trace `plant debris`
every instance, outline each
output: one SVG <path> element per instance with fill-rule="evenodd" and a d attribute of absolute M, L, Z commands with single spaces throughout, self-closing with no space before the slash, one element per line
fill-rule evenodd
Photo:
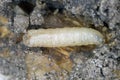
<path fill-rule="evenodd" d="M 0 28 L 0 38 L 2 38 L 7 37 L 10 33 L 10 32 L 7 27 L 3 26 L 1 27 Z"/>

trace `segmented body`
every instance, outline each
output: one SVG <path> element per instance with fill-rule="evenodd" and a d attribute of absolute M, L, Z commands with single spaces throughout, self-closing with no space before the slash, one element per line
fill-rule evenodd
<path fill-rule="evenodd" d="M 48 29 L 42 29 L 34 30 L 30 30 L 25 34 L 23 38 L 23 42 L 26 46 L 33 47 L 59 47 L 74 46 L 88 45 L 93 44 L 97 45 L 103 43 L 104 39 L 103 40 L 103 35 L 99 32 L 96 30 L 89 28 L 82 28 L 75 27 L 71 28 L 64 28 Z"/>

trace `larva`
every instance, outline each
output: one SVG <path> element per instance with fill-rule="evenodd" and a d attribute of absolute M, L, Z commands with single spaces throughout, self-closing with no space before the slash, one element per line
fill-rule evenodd
<path fill-rule="evenodd" d="M 88 45 L 93 44 L 97 45 L 103 43 L 104 39 L 103 40 L 103 35 L 99 32 L 98 31 L 91 28 L 84 28 L 74 27 L 72 28 L 64 28 L 48 29 L 43 29 L 33 30 L 29 30 L 23 37 L 23 42 L 26 46 L 33 47 L 59 47 L 74 46 Z"/>

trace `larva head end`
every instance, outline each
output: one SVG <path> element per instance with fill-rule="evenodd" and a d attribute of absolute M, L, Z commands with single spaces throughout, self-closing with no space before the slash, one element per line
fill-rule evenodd
<path fill-rule="evenodd" d="M 98 37 L 97 40 L 100 45 L 105 43 L 105 40 L 103 36 L 102 37 Z"/>

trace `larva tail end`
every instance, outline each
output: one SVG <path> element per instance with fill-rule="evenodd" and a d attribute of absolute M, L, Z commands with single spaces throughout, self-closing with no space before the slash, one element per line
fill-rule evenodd
<path fill-rule="evenodd" d="M 26 33 L 23 37 L 23 44 L 30 47 L 28 39 L 29 39 L 29 37 Z"/>

